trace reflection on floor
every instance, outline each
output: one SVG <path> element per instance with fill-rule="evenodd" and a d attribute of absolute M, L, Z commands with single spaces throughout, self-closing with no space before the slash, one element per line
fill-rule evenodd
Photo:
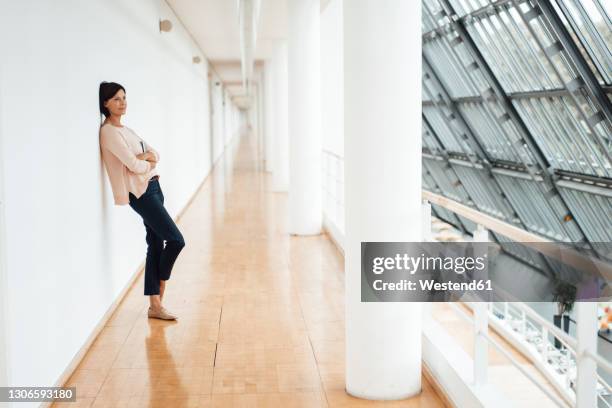
<path fill-rule="evenodd" d="M 164 304 L 181 319 L 176 323 L 147 319 L 142 276 L 135 283 L 66 385 L 77 387 L 78 402 L 53 405 L 57 407 L 218 407 L 227 406 L 244 407 L 351 407 L 374 406 L 436 408 L 444 406 L 424 377 L 422 394 L 409 400 L 390 402 L 371 402 L 350 397 L 344 391 L 344 290 L 343 259 L 327 236 L 293 237 L 287 234 L 287 195 L 269 192 L 270 176 L 262 171 L 252 136 L 244 136 L 219 162 L 179 222 L 187 243 L 174 268 Z"/>

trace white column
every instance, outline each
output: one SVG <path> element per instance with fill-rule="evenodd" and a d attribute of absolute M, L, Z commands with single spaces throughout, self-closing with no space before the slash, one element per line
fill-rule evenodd
<path fill-rule="evenodd" d="M 473 241 L 476 242 L 489 242 L 489 233 L 487 229 L 482 226 L 483 225 L 477 224 L 477 229 L 473 231 Z"/>
<path fill-rule="evenodd" d="M 8 344 L 9 340 L 8 321 L 8 293 L 6 259 L 6 248 L 5 213 L 4 176 L 3 165 L 0 165 L 0 386 L 9 386 L 9 349 Z M 0 125 L 0 161 L 4 159 L 2 127 Z M 2 106 L 0 100 L 0 113 Z"/>
<path fill-rule="evenodd" d="M 252 130 L 255 136 L 255 145 L 254 147 L 256 159 L 256 167 L 257 171 L 260 171 L 261 157 L 261 150 L 263 146 L 262 134 L 261 113 L 262 108 L 261 104 L 262 82 L 259 76 L 256 83 L 253 86 L 253 94 L 251 98 L 251 106 L 248 112 L 252 112 L 252 116 L 254 124 L 252 124 Z"/>
<path fill-rule="evenodd" d="M 344 28 L 344 78 L 346 241 L 345 254 L 346 306 L 346 391 L 353 396 L 371 399 L 402 399 L 421 392 L 421 363 L 422 303 L 393 302 L 385 303 L 361 303 L 361 241 L 422 241 L 421 178 L 421 65 L 420 2 L 401 0 L 346 0 L 343 6 Z"/>
<path fill-rule="evenodd" d="M 221 115 L 222 127 L 221 129 L 222 131 L 220 139 L 221 143 L 223 147 L 221 150 L 223 151 L 225 150 L 226 142 L 226 126 L 227 128 L 226 102 L 225 85 L 219 85 L 221 86 L 220 95 L 222 103 L 222 109 L 220 115 Z"/>
<path fill-rule="evenodd" d="M 223 141 L 224 149 L 226 148 L 229 142 L 229 135 L 231 131 L 231 117 L 230 119 L 231 111 L 231 101 L 225 85 L 223 89 L 224 113 L 224 128 Z"/>
<path fill-rule="evenodd" d="M 287 41 L 281 41 L 276 48 L 273 63 L 275 67 L 274 72 L 274 113 L 275 117 L 274 136 L 274 144 L 272 147 L 273 163 L 272 172 L 272 191 L 279 192 L 287 192 L 289 182 L 288 121 L 288 91 L 287 56 Z"/>
<path fill-rule="evenodd" d="M 320 0 L 288 0 L 288 31 L 289 117 L 289 154 L 290 164 L 289 211 L 289 232 L 298 235 L 311 235 L 320 233 L 322 224 L 321 183 L 321 119 L 320 62 Z"/>
<path fill-rule="evenodd" d="M 584 355 L 585 351 L 595 355 L 597 351 L 597 302 L 582 302 L 578 301 L 576 304 L 576 312 L 575 316 L 577 325 L 576 332 L 577 348 L 576 352 L 577 356 L 576 408 L 597 407 L 597 366 L 595 361 L 589 357 Z"/>
<path fill-rule="evenodd" d="M 264 79 L 265 105 L 264 109 L 265 119 L 264 150 L 265 164 L 265 169 L 268 173 L 272 171 L 274 131 L 275 120 L 274 109 L 275 105 L 274 100 L 274 65 L 272 59 L 267 59 L 264 64 Z"/>
<path fill-rule="evenodd" d="M 422 240 L 425 242 L 433 242 L 432 223 L 432 209 L 431 205 L 427 200 L 423 200 L 421 205 L 422 215 Z M 432 307 L 432 303 L 428 302 L 422 304 L 422 316 L 425 322 L 432 318 L 431 317 Z"/>
<path fill-rule="evenodd" d="M 264 81 L 264 76 L 263 69 L 260 68 L 260 72 L 258 76 L 257 95 L 258 95 L 257 102 L 257 106 L 258 114 L 257 118 L 258 122 L 258 157 L 261 159 L 263 156 L 265 148 L 265 127 L 264 116 L 265 112 L 264 97 L 264 90 L 265 86 Z"/>
<path fill-rule="evenodd" d="M 423 200 L 422 205 L 422 229 L 423 235 L 422 240 L 425 242 L 429 242 L 433 241 L 432 228 L 432 211 L 431 204 L 427 200 Z"/>

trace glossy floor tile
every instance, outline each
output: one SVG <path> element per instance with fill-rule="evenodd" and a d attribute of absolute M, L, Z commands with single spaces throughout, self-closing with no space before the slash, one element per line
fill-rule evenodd
<path fill-rule="evenodd" d="M 374 402 L 350 397 L 344 390 L 344 291 L 343 258 L 327 236 L 295 237 L 287 234 L 287 194 L 270 192 L 270 175 L 262 170 L 252 136 L 243 136 L 219 161 L 178 223 L 187 243 L 173 270 L 164 301 L 167 308 L 179 316 L 178 323 L 146 319 L 147 300 L 142 294 L 143 276 L 137 280 L 66 385 L 77 387 L 78 403 L 53 405 L 59 407 L 349 407 L 373 406 L 442 408 L 442 402 L 425 378 L 421 395 L 404 401 Z"/>

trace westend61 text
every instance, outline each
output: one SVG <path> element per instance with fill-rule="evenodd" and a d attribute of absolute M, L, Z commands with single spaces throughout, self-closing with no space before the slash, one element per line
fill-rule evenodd
<path fill-rule="evenodd" d="M 416 281 L 401 280 L 398 282 L 384 282 L 381 280 L 375 280 L 373 283 L 374 290 L 381 291 L 413 291 L 417 290 L 428 291 L 484 291 L 492 291 L 491 280 L 476 280 L 469 282 L 454 282 L 450 281 L 446 282 L 439 282 L 432 279 L 425 280 L 421 279 L 418 280 L 419 286 Z"/>

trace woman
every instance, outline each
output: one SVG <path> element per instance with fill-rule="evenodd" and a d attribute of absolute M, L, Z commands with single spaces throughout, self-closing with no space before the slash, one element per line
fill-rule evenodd
<path fill-rule="evenodd" d="M 129 204 L 142 218 L 146 229 L 147 252 L 145 268 L 144 293 L 150 300 L 148 317 L 174 321 L 177 317 L 162 306 L 163 295 L 175 261 L 185 244 L 182 234 L 164 207 L 164 197 L 158 180 L 160 176 L 155 169 L 160 155 L 133 131 L 129 127 L 121 125 L 121 116 L 125 114 L 127 105 L 125 88 L 119 84 L 111 82 L 101 82 L 99 89 L 99 108 L 105 118 L 100 128 L 100 145 L 103 159 L 110 181 L 116 206 Z"/>

